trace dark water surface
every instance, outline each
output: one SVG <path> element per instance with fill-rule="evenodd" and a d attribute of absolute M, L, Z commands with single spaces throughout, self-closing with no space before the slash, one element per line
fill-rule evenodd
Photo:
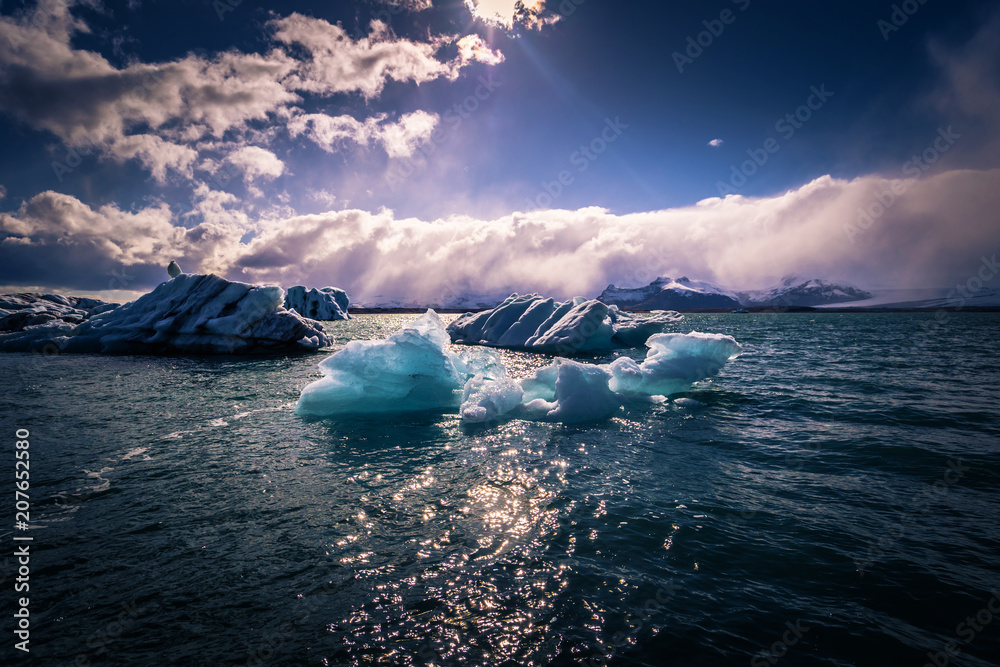
<path fill-rule="evenodd" d="M 451 413 L 348 421 L 305 420 L 292 414 L 294 402 L 324 356 L 254 359 L 1 355 L 5 510 L 0 542 L 13 545 L 14 429 L 31 431 L 31 664 L 515 665 L 920 665 L 924 664 L 1000 665 L 1000 612 L 1000 566 L 1000 398 L 999 314 L 956 314 L 930 328 L 931 314 L 692 315 L 677 330 L 731 333 L 747 352 L 688 395 L 707 405 L 694 410 L 668 404 L 629 409 L 613 420 L 583 427 L 515 421 L 470 429 Z M 414 316 L 383 315 L 330 324 L 339 341 L 383 337 Z M 13 647 L 14 558 L 2 560 L 4 628 L 0 662 L 24 659 Z M 524 353 L 503 353 L 511 374 L 520 378 L 549 359 Z"/>

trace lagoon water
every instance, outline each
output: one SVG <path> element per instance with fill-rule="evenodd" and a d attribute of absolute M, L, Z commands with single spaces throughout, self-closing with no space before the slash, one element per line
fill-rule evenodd
<path fill-rule="evenodd" d="M 452 413 L 344 421 L 298 418 L 292 407 L 324 355 L 251 359 L 1 355 L 4 450 L 12 472 L 16 427 L 31 431 L 31 664 L 350 665 L 854 665 L 1000 665 L 1000 601 L 1000 359 L 997 354 L 998 314 L 822 314 L 689 315 L 676 329 L 732 334 L 746 350 L 717 377 L 685 395 L 703 404 L 634 406 L 609 421 L 579 427 L 514 421 L 468 428 Z M 373 315 L 329 324 L 340 346 L 352 339 L 385 337 L 414 315 Z M 503 352 L 509 372 L 519 378 L 550 361 L 545 355 Z M 14 558 L 2 560 L 7 614 L 13 607 Z M 8 614 L 0 662 L 17 658 Z M 7 474 L 8 520 L 0 539 L 12 545 L 13 493 Z"/>

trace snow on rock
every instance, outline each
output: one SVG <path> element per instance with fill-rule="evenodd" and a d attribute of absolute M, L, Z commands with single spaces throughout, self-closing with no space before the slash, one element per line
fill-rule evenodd
<path fill-rule="evenodd" d="M 598 298 L 602 302 L 628 309 L 692 309 L 709 308 L 714 309 L 738 307 L 740 305 L 735 294 L 710 283 L 691 280 L 686 276 L 676 280 L 666 277 L 659 277 L 646 286 L 632 289 L 609 285 Z"/>
<path fill-rule="evenodd" d="M 0 349 L 11 351 L 30 351 L 54 342 L 63 352 L 236 354 L 275 351 L 313 350 L 329 345 L 331 341 L 320 324 L 282 308 L 283 290 L 276 286 L 258 286 L 228 281 L 216 275 L 181 274 L 134 301 L 94 316 L 73 327 L 38 326 L 16 333 L 0 335 Z"/>
<path fill-rule="evenodd" d="M 70 297 L 52 294 L 19 293 L 15 294 L 0 295 L 0 333 L 23 332 L 26 328 L 44 325 L 52 327 L 70 328 L 97 314 L 116 308 L 118 304 L 85 297 Z"/>
<path fill-rule="evenodd" d="M 625 402 L 688 391 L 694 382 L 716 375 L 727 361 L 739 354 L 742 348 L 732 337 L 714 334 L 656 334 L 649 339 L 647 356 L 641 364 L 624 356 L 609 364 L 587 364 L 560 358 L 520 381 L 509 378 L 501 360 L 490 350 L 474 349 L 458 354 L 449 350 L 449 333 L 432 309 L 383 341 L 354 341 L 319 364 L 324 377 L 304 388 L 296 408 L 297 415 L 342 417 L 360 414 L 413 412 L 429 410 L 458 411 L 465 422 L 480 423 L 508 417 L 569 423 L 602 420 L 614 415 Z M 529 303 L 517 321 L 527 316 Z M 583 304 L 570 305 L 569 313 Z"/>
<path fill-rule="evenodd" d="M 303 316 L 311 319 L 327 321 L 352 319 L 348 311 L 351 302 L 345 290 L 333 287 L 327 287 L 320 289 L 308 289 L 304 286 L 293 286 L 286 291 L 284 302 L 284 307 L 290 310 L 294 310 Z"/>
<path fill-rule="evenodd" d="M 577 297 L 571 301 L 559 302 L 535 294 L 522 296 L 513 294 L 492 310 L 462 315 L 448 327 L 448 333 L 455 342 L 565 354 L 606 352 L 623 347 L 641 346 L 649 336 L 661 332 L 682 317 L 675 313 L 660 312 L 646 318 L 639 318 L 622 314 L 616 306 L 609 306 L 599 301 Z"/>
<path fill-rule="evenodd" d="M 792 275 L 784 277 L 778 285 L 766 290 L 740 292 L 738 296 L 742 304 L 752 306 L 776 306 L 780 307 L 811 306 L 866 300 L 873 298 L 871 293 L 849 284 L 829 282 L 821 279 L 806 279 Z"/>

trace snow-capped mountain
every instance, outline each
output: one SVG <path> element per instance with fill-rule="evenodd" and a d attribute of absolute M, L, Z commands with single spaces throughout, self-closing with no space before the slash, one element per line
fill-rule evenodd
<path fill-rule="evenodd" d="M 609 305 L 614 304 L 623 309 L 636 309 L 647 310 L 666 309 L 681 310 L 705 308 L 709 309 L 747 307 L 774 307 L 813 306 L 858 301 L 872 298 L 872 294 L 854 286 L 842 283 L 835 283 L 820 279 L 805 279 L 798 276 L 787 276 L 777 285 L 769 289 L 750 291 L 738 291 L 726 289 L 708 282 L 691 280 L 685 276 L 674 281 L 668 277 L 659 277 L 647 286 L 636 288 L 621 288 L 610 284 L 597 299 Z"/>
<path fill-rule="evenodd" d="M 597 299 L 609 305 L 616 305 L 624 309 L 662 310 L 666 309 L 735 308 L 741 306 L 734 293 L 707 282 L 694 281 L 684 277 L 674 280 L 668 277 L 659 277 L 647 286 L 633 289 L 620 288 L 610 284 Z"/>
<path fill-rule="evenodd" d="M 778 285 L 766 290 L 737 292 L 736 296 L 743 306 L 811 306 L 858 301 L 872 298 L 872 294 L 857 287 L 841 283 L 834 283 L 819 279 L 804 279 L 798 276 L 786 276 Z"/>

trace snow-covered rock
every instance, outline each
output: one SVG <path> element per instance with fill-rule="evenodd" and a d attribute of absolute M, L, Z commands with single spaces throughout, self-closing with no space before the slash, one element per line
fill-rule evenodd
<path fill-rule="evenodd" d="M 228 281 L 216 275 L 181 274 L 134 301 L 94 316 L 75 326 L 35 326 L 18 333 L 0 335 L 0 349 L 7 351 L 31 351 L 53 342 L 63 352 L 126 353 L 159 353 L 234 354 L 274 351 L 314 350 L 330 344 L 330 340 L 320 324 L 285 309 L 282 305 L 283 290 L 276 286 L 258 286 Z"/>
<path fill-rule="evenodd" d="M 492 350 L 472 349 L 459 354 L 449 350 L 447 330 L 432 309 L 383 341 L 354 341 L 319 365 L 325 377 L 305 387 L 296 406 L 296 414 L 307 416 L 347 417 L 360 414 L 380 414 L 428 411 L 460 412 L 463 421 L 476 423 L 509 418 L 564 422 L 584 422 L 609 418 L 626 402 L 687 391 L 694 382 L 716 375 L 725 363 L 742 351 L 740 345 L 730 336 L 711 334 L 661 334 L 651 337 L 646 359 L 640 363 L 624 356 L 609 364 L 587 364 L 561 358 L 520 381 L 509 378 L 501 361 Z"/>
<path fill-rule="evenodd" d="M 522 296 L 513 294 L 493 310 L 462 315 L 448 327 L 448 332 L 454 342 L 564 354 L 583 353 L 601 353 L 624 347 L 635 347 L 643 345 L 649 336 L 663 331 L 682 317 L 676 313 L 664 312 L 641 318 L 624 314 L 615 306 L 609 306 L 599 301 L 577 297 L 571 301 L 559 302 L 535 294 Z"/>
<path fill-rule="evenodd" d="M 93 316 L 117 307 L 117 304 L 86 297 L 77 297 L 52 294 L 19 293 L 15 294 L 0 295 L 0 333 L 20 332 L 27 328 L 43 325 L 53 326 L 76 325 Z"/>
<path fill-rule="evenodd" d="M 787 276 L 778 285 L 766 290 L 739 292 L 738 296 L 742 305 L 753 306 L 816 306 L 825 304 L 842 303 L 871 299 L 873 294 L 852 285 L 830 282 L 820 279 L 804 279 L 798 276 Z"/>
<path fill-rule="evenodd" d="M 292 286 L 285 292 L 284 307 L 290 310 L 294 310 L 303 316 L 311 319 L 327 321 L 352 319 L 348 311 L 351 302 L 345 290 L 333 287 L 327 287 L 320 289 L 308 289 L 304 286 Z"/>
<path fill-rule="evenodd" d="M 609 285 L 598 298 L 599 301 L 625 309 L 649 310 L 668 309 L 734 308 L 740 305 L 734 293 L 707 282 L 695 281 L 685 277 L 675 280 L 668 277 L 659 277 L 647 286 L 631 289 Z"/>

